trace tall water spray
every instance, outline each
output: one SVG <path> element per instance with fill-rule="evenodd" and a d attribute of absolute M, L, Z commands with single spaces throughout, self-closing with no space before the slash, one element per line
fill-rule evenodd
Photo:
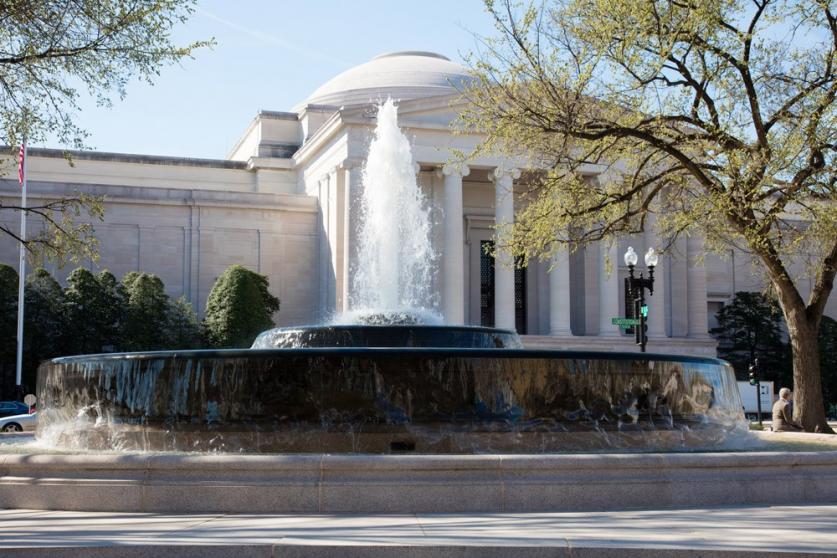
<path fill-rule="evenodd" d="M 351 314 L 355 316 L 374 315 L 410 316 L 422 322 L 440 322 L 442 318 L 432 309 L 435 305 L 432 284 L 436 258 L 430 239 L 431 226 L 430 211 L 425 197 L 418 185 L 409 141 L 399 128 L 397 121 L 397 108 L 393 100 L 389 99 L 378 107 L 376 128 L 363 172 L 358 256 L 354 272 L 350 300 Z"/>

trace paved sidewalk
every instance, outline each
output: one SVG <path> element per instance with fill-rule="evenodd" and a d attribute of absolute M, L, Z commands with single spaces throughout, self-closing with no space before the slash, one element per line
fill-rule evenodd
<path fill-rule="evenodd" d="M 837 505 L 820 506 L 731 507 L 679 510 L 514 514 L 325 515 L 191 515 L 10 510 L 0 510 L 0 556 L 6 558 L 45 556 L 52 558 L 130 556 L 201 557 L 232 556 L 237 558 L 262 557 L 380 557 L 415 558 L 428 556 L 483 557 L 507 556 L 522 557 L 690 557 L 837 556 Z"/>

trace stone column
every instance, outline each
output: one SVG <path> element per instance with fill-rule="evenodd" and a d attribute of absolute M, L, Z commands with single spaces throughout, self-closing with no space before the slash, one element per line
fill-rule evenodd
<path fill-rule="evenodd" d="M 571 327 L 570 300 L 570 261 L 568 249 L 561 247 L 555 254 L 552 261 L 552 268 L 549 272 L 549 299 L 550 303 L 549 312 L 549 335 L 554 336 L 572 336 Z"/>
<path fill-rule="evenodd" d="M 329 206 L 330 174 L 326 173 L 318 181 L 317 189 L 318 205 L 318 244 L 319 248 L 318 255 L 319 267 L 319 317 L 322 322 L 335 310 L 330 306 L 329 298 L 331 267 L 329 244 Z"/>
<path fill-rule="evenodd" d="M 612 245 L 608 245 L 603 242 L 599 244 L 598 286 L 599 302 L 599 337 L 619 337 L 618 327 L 612 324 L 612 318 L 621 316 L 619 301 L 619 263 L 618 243 L 614 241 Z M 609 273 L 606 267 L 606 261 L 610 269 Z"/>
<path fill-rule="evenodd" d="M 514 272 L 514 263 L 510 253 L 502 250 L 497 250 L 494 278 L 495 302 L 495 327 L 515 330 Z M 505 169 L 499 166 L 491 175 L 495 185 L 495 227 L 499 233 L 504 228 L 513 224 L 514 216 L 513 181 L 520 177 L 520 171 L 516 169 Z"/>
<path fill-rule="evenodd" d="M 699 237 L 689 237 L 686 244 L 687 248 L 688 268 L 687 272 L 688 326 L 688 337 L 705 338 L 709 337 L 708 328 L 708 318 L 706 276 L 706 269 L 703 261 L 704 243 L 703 239 Z"/>
<path fill-rule="evenodd" d="M 668 265 L 669 259 L 668 255 L 661 255 L 654 271 L 654 294 L 646 299 L 648 307 L 648 337 L 667 337 L 667 326 L 668 318 L 667 297 Z M 645 235 L 646 241 L 646 251 L 652 246 L 659 252 L 664 243 L 660 239 L 655 217 L 649 214 L 648 225 Z M 639 265 L 644 266 L 643 255 L 642 253 Z"/>
<path fill-rule="evenodd" d="M 451 324 L 464 324 L 464 296 L 465 292 L 464 279 L 464 248 L 462 179 L 470 173 L 469 167 L 465 165 L 446 165 L 441 169 L 444 178 L 443 209 L 444 237 L 442 258 L 443 262 L 443 276 L 442 297 L 445 320 Z"/>
<path fill-rule="evenodd" d="M 357 254 L 357 228 L 359 224 L 359 218 L 361 199 L 361 167 L 353 161 L 346 161 L 340 165 L 342 178 L 341 182 L 338 186 L 338 199 L 337 203 L 338 219 L 337 227 L 338 239 L 338 266 L 337 270 L 338 294 L 337 309 L 346 313 L 350 308 L 350 295 L 352 287 L 352 276 Z"/>
<path fill-rule="evenodd" d="M 338 292 L 337 281 L 339 273 L 338 259 L 339 251 L 339 239 L 338 224 L 339 220 L 338 189 L 338 175 L 340 171 L 338 167 L 334 167 L 328 174 L 327 203 L 328 210 L 327 221 L 327 248 L 329 255 L 329 259 L 327 263 L 328 287 L 326 305 L 331 313 L 337 313 L 342 307 L 338 306 Z"/>

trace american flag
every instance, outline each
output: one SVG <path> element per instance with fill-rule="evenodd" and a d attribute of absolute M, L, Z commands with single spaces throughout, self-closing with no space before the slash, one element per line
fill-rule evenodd
<path fill-rule="evenodd" d="M 24 173 L 25 143 L 21 144 L 19 154 L 19 163 L 18 167 L 19 175 L 19 181 L 22 187 L 24 179 Z"/>

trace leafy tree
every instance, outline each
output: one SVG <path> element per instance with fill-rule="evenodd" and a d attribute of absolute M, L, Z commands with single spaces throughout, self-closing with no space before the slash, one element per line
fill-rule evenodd
<path fill-rule="evenodd" d="M 97 353 L 116 349 L 120 338 L 119 332 L 124 304 L 124 294 L 115 278 L 111 273 L 104 271 L 97 276 L 83 268 L 78 268 L 71 273 L 67 280 L 67 286 L 65 290 L 65 307 L 67 323 L 73 324 L 66 337 L 68 353 L 73 354 Z"/>
<path fill-rule="evenodd" d="M 4 0 L 0 7 L 0 145 L 18 146 L 25 137 L 29 143 L 39 143 L 53 137 L 65 145 L 82 148 L 87 134 L 75 122 L 79 107 L 78 101 L 82 94 L 90 95 L 101 105 L 109 106 L 113 97 L 124 98 L 129 80 L 137 79 L 152 83 L 164 67 L 191 56 L 194 49 L 212 44 L 205 41 L 179 46 L 173 43 L 171 32 L 193 12 L 194 0 L 54 0 L 48 1 Z M 30 207 L 27 211 L 40 217 L 48 226 L 26 242 L 32 252 L 43 252 L 49 257 L 74 260 L 95 254 L 96 249 L 89 217 L 76 221 L 84 212 L 92 219 L 102 218 L 100 200 L 80 194 Z M 12 230 L 0 227 L 0 232 L 16 236 Z M 15 208 L 0 206 L 0 210 Z"/>
<path fill-rule="evenodd" d="M 837 128 L 834 100 L 837 93 L 837 14 L 830 0 L 690 0 L 548 0 L 521 4 L 514 0 L 485 0 L 498 30 L 472 60 L 476 79 L 465 95 L 468 101 L 460 122 L 466 131 L 484 134 L 475 155 L 512 156 L 538 171 L 529 176 L 526 203 L 512 226 L 500 226 L 498 246 L 526 258 L 551 256 L 562 244 L 571 246 L 638 233 L 653 224 L 664 243 L 682 234 L 700 234 L 709 249 L 728 250 L 731 242 L 748 250 L 762 265 L 784 315 L 793 351 L 795 417 L 808 429 L 829 430 L 824 413 L 817 334 L 837 270 Z M 805 286 L 813 278 L 810 295 L 804 299 L 792 270 L 795 264 L 805 264 Z M 595 181 L 583 178 L 593 167 L 602 171 Z"/>
<path fill-rule="evenodd" d="M 169 299 L 162 281 L 158 276 L 152 274 L 132 272 L 123 277 L 122 284 L 126 305 L 123 311 L 124 318 L 122 326 L 121 336 L 126 350 L 158 350 L 166 347 L 166 328 L 168 319 Z"/>
<path fill-rule="evenodd" d="M 204 325 L 210 344 L 220 348 L 248 348 L 259 333 L 273 326 L 272 314 L 279 310 L 280 301 L 268 291 L 269 283 L 267 277 L 247 269 L 239 265 L 234 265 L 227 268 L 215 282 L 207 300 Z"/>
<path fill-rule="evenodd" d="M 190 302 L 184 296 L 173 301 L 169 301 L 167 313 L 165 347 L 171 349 L 197 349 L 202 347 L 201 331 L 201 325 L 196 313 Z"/>
<path fill-rule="evenodd" d="M 24 349 L 23 384 L 29 387 L 30 392 L 34 389 L 37 369 L 40 363 L 44 360 L 61 356 L 65 353 L 63 340 L 73 331 L 65 319 L 64 293 L 57 281 L 44 268 L 37 268 L 27 277 L 25 286 L 24 339 Z"/>
<path fill-rule="evenodd" d="M 17 320 L 18 275 L 14 268 L 4 264 L 0 264 L 0 389 L 5 399 L 14 393 L 15 377 Z"/>
<path fill-rule="evenodd" d="M 776 381 L 781 386 L 789 385 L 792 378 L 782 331 L 783 322 L 781 312 L 775 303 L 760 293 L 738 292 L 730 303 L 717 314 L 718 326 L 710 331 L 719 341 L 718 353 L 720 357 L 730 362 L 735 369 L 737 377 L 741 380 L 747 379 L 749 366 L 757 357 L 764 371 L 763 379 Z"/>

